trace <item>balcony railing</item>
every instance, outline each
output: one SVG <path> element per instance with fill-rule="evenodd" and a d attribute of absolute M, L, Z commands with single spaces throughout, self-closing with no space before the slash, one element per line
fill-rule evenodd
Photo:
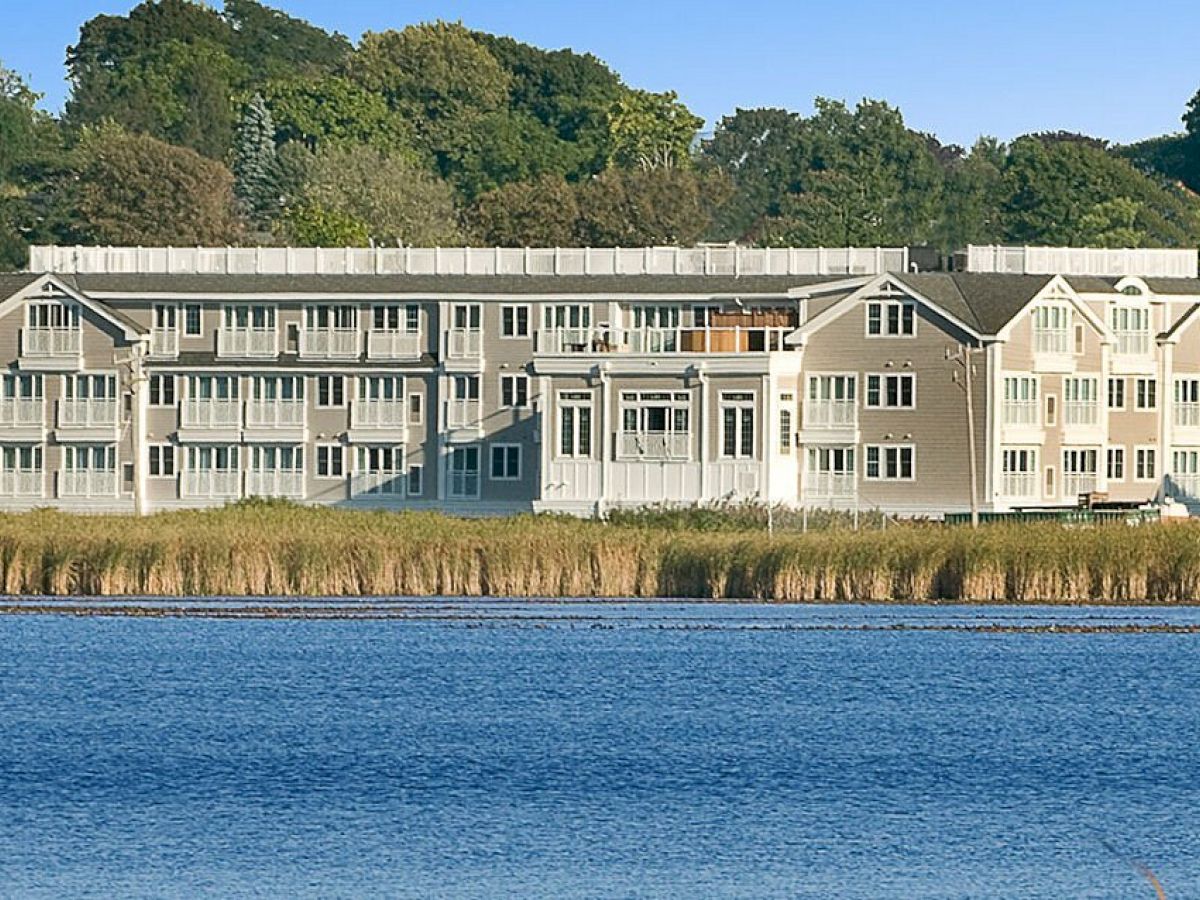
<path fill-rule="evenodd" d="M 300 330 L 299 356 L 309 358 L 334 359 L 355 359 L 361 354 L 361 332 L 356 328 L 318 328 Z"/>
<path fill-rule="evenodd" d="M 746 328 L 734 327 L 618 329 L 610 328 L 570 328 L 543 330 L 536 334 L 535 353 L 558 355 L 629 353 L 651 355 L 680 353 L 723 354 L 762 353 L 785 350 L 784 338 L 792 328 Z"/>
<path fill-rule="evenodd" d="M 475 359 L 482 357 L 482 331 L 470 329 L 451 329 L 447 334 L 447 357 L 453 359 Z"/>
<path fill-rule="evenodd" d="M 1175 402 L 1174 407 L 1173 421 L 1176 427 L 1200 427 L 1200 403 L 1186 402 Z"/>
<path fill-rule="evenodd" d="M 118 401 L 114 399 L 92 399 L 61 399 L 58 404 L 58 428 L 116 427 L 118 420 Z"/>
<path fill-rule="evenodd" d="M 41 471 L 0 471 L 0 496 L 7 497 L 42 497 L 44 493 L 44 477 Z"/>
<path fill-rule="evenodd" d="M 306 405 L 304 400 L 251 400 L 246 402 L 246 427 L 260 427 L 267 428 L 280 427 L 303 428 L 306 421 Z"/>
<path fill-rule="evenodd" d="M 1149 353 L 1151 345 L 1149 332 L 1139 332 L 1117 331 L 1116 354 L 1130 356 L 1141 356 Z"/>
<path fill-rule="evenodd" d="M 1097 424 L 1099 408 L 1097 403 L 1089 401 L 1067 401 L 1064 405 L 1064 421 L 1065 425 L 1088 426 Z"/>
<path fill-rule="evenodd" d="M 180 490 L 182 498 L 193 499 L 234 499 L 240 497 L 240 472 L 233 470 L 195 470 L 183 472 L 180 478 Z"/>
<path fill-rule="evenodd" d="M 810 472 L 805 474 L 804 485 L 805 497 L 811 499 L 825 499 L 852 498 L 856 492 L 856 477 L 854 473 L 823 472 Z"/>
<path fill-rule="evenodd" d="M 1003 422 L 1006 425 L 1029 426 L 1039 426 L 1039 405 L 1037 400 L 1011 400 L 1002 402 Z"/>
<path fill-rule="evenodd" d="M 619 436 L 619 456 L 623 458 L 665 460 L 689 460 L 691 455 L 691 441 L 690 434 L 681 432 L 622 432 Z"/>
<path fill-rule="evenodd" d="M 179 334 L 177 329 L 171 328 L 155 328 L 151 330 L 150 352 L 151 356 L 163 358 L 173 358 L 178 356 L 179 348 Z"/>
<path fill-rule="evenodd" d="M 73 357 L 79 356 L 82 350 L 82 330 L 77 328 L 27 327 L 22 330 L 21 351 L 23 356 L 44 358 Z"/>
<path fill-rule="evenodd" d="M 277 329 L 273 328 L 221 328 L 218 332 L 218 355 L 223 356 L 254 358 L 270 358 L 278 355 Z"/>
<path fill-rule="evenodd" d="M 447 402 L 446 415 L 446 420 L 448 428 L 476 428 L 481 426 L 481 405 L 479 400 L 451 400 Z"/>
<path fill-rule="evenodd" d="M 354 400 L 351 409 L 351 428 L 403 429 L 406 425 L 406 406 L 402 401 L 388 400 Z"/>
<path fill-rule="evenodd" d="M 1070 335 L 1066 329 L 1035 329 L 1033 333 L 1034 341 L 1034 349 L 1036 353 L 1061 355 L 1069 353 L 1070 343 Z"/>
<path fill-rule="evenodd" d="M 59 497 L 100 497 L 115 496 L 117 492 L 117 475 L 116 471 L 98 470 L 77 470 L 59 472 Z"/>
<path fill-rule="evenodd" d="M 241 427 L 241 405 L 238 399 L 217 399 L 189 398 L 183 401 L 181 423 L 183 427 L 198 428 L 220 428 Z"/>
<path fill-rule="evenodd" d="M 369 331 L 367 341 L 367 354 L 370 359 L 416 359 L 420 357 L 422 343 L 420 333 L 414 332 L 386 331 Z"/>
<path fill-rule="evenodd" d="M 1177 497 L 1182 496 L 1193 498 L 1200 498 L 1200 474 L 1174 474 L 1169 476 L 1169 484 L 1172 489 L 1172 495 Z"/>
<path fill-rule="evenodd" d="M 1083 494 L 1090 493 L 1096 490 L 1097 478 L 1096 473 L 1066 473 L 1063 477 L 1063 490 L 1065 498 L 1073 498 Z"/>
<path fill-rule="evenodd" d="M 1002 474 L 1002 482 L 1001 489 L 1004 496 L 1012 498 L 1033 498 L 1037 497 L 1038 477 L 1035 473 L 1008 472 Z"/>
<path fill-rule="evenodd" d="M 7 426 L 40 426 L 44 424 L 45 412 L 43 399 L 6 397 L 0 399 L 0 427 Z"/>
<path fill-rule="evenodd" d="M 404 495 L 406 486 L 404 472 L 377 471 L 375 472 L 362 472 L 354 474 L 351 479 L 351 495 L 356 496 L 373 495 L 396 496 Z"/>
<path fill-rule="evenodd" d="M 300 498 L 305 495 L 305 483 L 303 471 L 278 470 L 252 470 L 246 473 L 246 496 Z"/>
<path fill-rule="evenodd" d="M 808 400 L 803 407 L 803 428 L 843 428 L 856 426 L 858 409 L 856 400 Z"/>

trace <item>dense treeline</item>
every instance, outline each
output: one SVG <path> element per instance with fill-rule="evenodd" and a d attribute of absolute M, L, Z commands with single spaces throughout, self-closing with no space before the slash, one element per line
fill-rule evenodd
<path fill-rule="evenodd" d="M 1125 147 L 1066 132 L 1028 135 L 1006 144 L 984 137 L 968 150 L 909 129 L 897 108 L 869 99 L 853 107 L 819 98 L 810 117 L 780 109 L 738 109 L 700 141 L 701 121 L 672 93 L 655 94 L 632 87 L 596 58 L 566 50 L 548 51 L 444 21 L 364 34 L 357 44 L 251 0 L 226 0 L 220 11 L 190 0 L 146 0 L 125 16 L 101 15 L 87 21 L 66 57 L 72 92 L 60 118 L 38 111 L 35 90 L 0 65 L 0 265 L 21 264 L 27 242 L 166 244 L 224 243 L 570 245 L 610 246 L 733 240 L 768 245 L 929 244 L 945 250 L 975 241 L 1128 246 L 1195 246 L 1200 233 L 1200 93 L 1184 115 L 1185 132 Z"/>

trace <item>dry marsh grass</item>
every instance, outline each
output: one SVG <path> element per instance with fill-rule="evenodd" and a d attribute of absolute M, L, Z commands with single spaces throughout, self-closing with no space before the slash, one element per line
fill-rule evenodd
<path fill-rule="evenodd" d="M 639 518 L 607 523 L 556 517 L 521 516 L 501 519 L 457 519 L 434 513 L 318 509 L 273 503 L 247 503 L 223 509 L 164 513 L 149 517 L 79 516 L 49 510 L 0 515 L 0 587 L 6 594 L 220 596 L 309 595 L 377 596 L 654 597 L 719 598 L 806 602 L 1120 602 L 1187 603 L 1200 601 L 1200 524 L 1067 527 L 1052 523 L 992 524 L 977 530 L 920 523 L 854 532 L 837 526 L 807 533 L 775 533 L 738 527 L 695 530 Z"/>

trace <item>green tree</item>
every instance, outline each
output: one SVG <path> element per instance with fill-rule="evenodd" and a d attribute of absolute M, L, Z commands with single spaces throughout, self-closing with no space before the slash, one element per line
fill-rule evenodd
<path fill-rule="evenodd" d="M 366 245 L 370 239 L 370 227 L 365 223 L 342 209 L 332 209 L 311 201 L 303 201 L 287 210 L 284 223 L 292 243 L 302 246 L 333 247 L 360 247 Z"/>
<path fill-rule="evenodd" d="M 676 92 L 655 93 L 633 90 L 618 98 L 612 107 L 609 116 L 610 144 L 610 164 L 622 167 L 635 167 L 647 170 L 662 168 L 686 168 L 691 162 L 690 149 L 703 120 L 693 114 L 679 101 Z"/>
<path fill-rule="evenodd" d="M 1079 228 L 1081 242 L 1089 246 L 1125 248 L 1134 248 L 1139 246 L 1144 237 L 1143 233 L 1135 226 L 1140 204 L 1126 197 L 1117 197 L 1096 204 L 1081 217 Z"/>
<path fill-rule="evenodd" d="M 478 197 L 465 215 L 469 240 L 488 246 L 575 246 L 579 227 L 578 188 L 557 175 L 545 175 L 533 181 L 510 183 L 494 189 Z"/>
<path fill-rule="evenodd" d="M 243 216 L 257 230 L 267 230 L 280 211 L 280 190 L 278 164 L 275 141 L 275 127 L 262 95 L 256 94 L 245 106 L 235 141 L 232 169 L 234 177 L 234 190 Z"/>
<path fill-rule="evenodd" d="M 412 127 L 401 115 L 393 111 L 381 95 L 370 92 L 347 78 L 333 75 L 306 78 L 292 78 L 268 82 L 261 92 L 272 115 L 276 130 L 276 143 L 299 142 L 312 151 L 329 144 L 366 144 L 390 152 L 411 152 L 415 158 Z"/>
<path fill-rule="evenodd" d="M 698 173 L 692 170 L 659 168 L 643 170 L 611 169 L 579 185 L 578 194 L 579 219 L 576 235 L 577 244 L 586 246 L 692 245 L 710 229 L 714 207 L 726 199 L 730 188 L 727 178 L 719 173 Z"/>
<path fill-rule="evenodd" d="M 945 182 L 941 197 L 940 217 L 933 236 L 933 243 L 942 251 L 952 251 L 970 244 L 996 243 L 1002 236 L 1001 212 L 1003 177 L 1006 148 L 993 138 L 980 138 L 967 155 L 945 161 Z"/>
<path fill-rule="evenodd" d="M 247 66 L 254 85 L 273 78 L 304 76 L 318 76 L 336 71 L 345 65 L 352 51 L 351 43 L 342 35 L 329 33 L 309 23 L 251 0 L 224 0 L 223 20 L 229 25 L 231 32 L 229 44 L 232 54 Z"/>

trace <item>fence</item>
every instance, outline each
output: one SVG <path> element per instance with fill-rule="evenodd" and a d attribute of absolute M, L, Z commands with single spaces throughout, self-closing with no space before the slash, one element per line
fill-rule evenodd
<path fill-rule="evenodd" d="M 1196 278 L 1200 267 L 1200 256 L 1195 249 L 1127 249 L 969 245 L 966 252 L 966 271 L 979 273 L 1088 275 L 1103 277 L 1135 276 Z"/>

